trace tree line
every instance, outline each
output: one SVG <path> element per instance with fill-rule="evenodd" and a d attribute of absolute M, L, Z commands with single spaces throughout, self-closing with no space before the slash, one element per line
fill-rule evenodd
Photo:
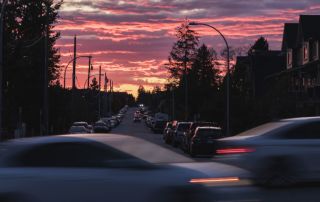
<path fill-rule="evenodd" d="M 63 68 L 60 64 L 60 57 L 59 50 L 55 45 L 57 41 L 60 37 L 60 33 L 54 29 L 59 19 L 59 11 L 64 1 L 42 0 L 33 1 L 27 0 L 9 0 L 4 13 L 4 51 L 3 78 L 2 82 L 3 90 L 3 104 L 2 108 L 3 126 L 1 133 L 3 138 L 13 138 L 15 133 L 23 129 L 26 136 L 36 136 L 44 133 L 44 89 L 48 87 L 48 97 L 49 103 L 48 110 L 49 122 L 48 127 L 50 134 L 57 134 L 66 132 L 72 122 L 81 120 L 91 122 L 97 120 L 98 101 L 97 96 L 97 82 L 94 78 L 89 90 L 85 90 L 78 89 L 72 92 L 70 89 L 63 89 L 60 83 L 60 75 Z M 111 93 L 100 92 L 102 103 L 105 107 L 103 115 L 107 115 L 111 111 L 115 112 L 128 103 L 134 102 L 134 99 L 130 94 L 114 92 L 112 95 L 112 106 L 107 109 L 106 105 L 111 96 Z M 45 73 L 45 50 L 48 49 L 48 71 Z M 48 77 L 48 86 L 44 85 L 44 76 L 46 73 Z M 47 28 L 49 33 L 47 44 L 46 39 Z"/>

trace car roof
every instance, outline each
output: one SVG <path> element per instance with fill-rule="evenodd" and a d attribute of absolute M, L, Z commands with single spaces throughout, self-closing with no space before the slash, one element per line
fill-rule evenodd
<path fill-rule="evenodd" d="M 70 128 L 70 129 L 79 128 L 85 129 L 86 127 L 82 125 L 72 125 Z"/>
<path fill-rule="evenodd" d="M 75 122 L 72 124 L 89 124 L 87 122 L 81 121 L 79 122 Z"/>
<path fill-rule="evenodd" d="M 192 122 L 178 122 L 178 125 L 183 124 L 192 124 Z"/>
<path fill-rule="evenodd" d="M 4 144 L 15 147 L 16 146 L 29 147 L 53 143 L 100 143 L 145 161 L 151 163 L 157 163 L 157 164 L 178 162 L 185 163 L 194 162 L 194 160 L 177 153 L 153 143 L 147 141 L 142 139 L 130 136 L 115 134 L 108 134 L 108 137 L 104 134 L 72 134 L 68 135 L 48 136 L 44 137 L 24 138 L 6 141 Z"/>
<path fill-rule="evenodd" d="M 312 117 L 300 117 L 292 118 L 282 119 L 279 121 L 293 122 L 297 122 L 312 121 L 320 121 L 320 116 L 316 116 Z"/>
<path fill-rule="evenodd" d="M 202 127 L 197 127 L 197 130 L 205 130 L 209 129 L 214 130 L 221 130 L 221 128 L 220 127 L 216 127 L 204 126 L 200 126 Z"/>

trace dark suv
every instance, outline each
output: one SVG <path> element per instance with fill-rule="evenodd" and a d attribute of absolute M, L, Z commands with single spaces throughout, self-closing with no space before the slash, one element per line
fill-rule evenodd
<path fill-rule="evenodd" d="M 166 126 L 167 121 L 160 120 L 156 120 L 152 129 L 154 133 L 160 133 L 162 134 Z"/>
<path fill-rule="evenodd" d="M 193 156 L 200 154 L 203 155 L 209 155 L 211 156 L 215 154 L 215 152 L 216 140 L 221 138 L 223 137 L 221 128 L 217 127 L 198 127 L 195 131 L 194 135 L 191 139 L 190 148 L 190 155 Z"/>
<path fill-rule="evenodd" d="M 189 153 L 190 151 L 190 146 L 191 140 L 194 135 L 195 131 L 197 127 L 215 127 L 218 125 L 213 122 L 194 122 L 190 125 L 189 129 L 186 134 L 183 138 L 183 139 L 181 143 L 181 148 L 184 152 Z"/>

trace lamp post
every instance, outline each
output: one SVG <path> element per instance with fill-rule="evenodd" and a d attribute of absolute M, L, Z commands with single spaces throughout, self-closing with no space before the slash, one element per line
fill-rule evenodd
<path fill-rule="evenodd" d="M 220 35 L 223 39 L 226 45 L 227 51 L 227 114 L 226 133 L 226 135 L 229 136 L 230 134 L 230 57 L 229 59 L 230 55 L 229 46 L 227 41 L 224 35 L 216 28 L 210 25 L 203 23 L 194 22 L 190 22 L 189 25 L 198 25 L 205 26 L 209 27 L 213 29 L 220 34 Z"/>
<path fill-rule="evenodd" d="M 1 11 L 0 16 L 0 141 L 2 137 L 2 121 L 3 103 L 3 93 L 2 95 L 3 89 L 3 46 L 4 48 L 3 41 L 3 20 L 6 4 L 7 6 L 8 0 L 3 0 L 2 3 Z"/>
<path fill-rule="evenodd" d="M 90 62 L 89 63 L 90 67 L 89 65 L 89 70 L 91 68 L 90 65 L 91 67 L 91 62 L 92 56 L 78 56 L 78 57 L 71 59 L 66 66 L 64 72 L 64 90 L 66 87 L 66 72 L 69 65 L 75 60 L 79 58 L 88 58 Z"/>

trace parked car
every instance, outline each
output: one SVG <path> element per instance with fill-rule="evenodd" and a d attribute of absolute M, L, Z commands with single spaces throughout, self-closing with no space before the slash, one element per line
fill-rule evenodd
<path fill-rule="evenodd" d="M 141 117 L 138 115 L 134 115 L 133 122 L 141 122 Z"/>
<path fill-rule="evenodd" d="M 87 130 L 91 132 L 92 130 L 92 125 L 90 125 L 86 122 L 82 121 L 80 122 L 75 122 L 71 125 L 74 126 L 84 126 Z"/>
<path fill-rule="evenodd" d="M 173 124 L 173 122 L 171 121 L 169 122 L 167 122 L 165 128 L 163 132 L 163 140 L 167 139 L 166 138 L 167 133 L 171 130 L 172 130 Z"/>
<path fill-rule="evenodd" d="M 93 127 L 93 132 L 96 133 L 106 133 L 110 132 L 110 127 L 102 121 L 99 121 L 95 123 Z"/>
<path fill-rule="evenodd" d="M 178 122 L 179 121 L 175 120 L 171 122 L 172 124 L 171 128 L 165 131 L 167 132 L 164 135 L 164 139 L 165 143 L 170 144 L 171 144 L 173 139 L 174 133 L 176 129 Z"/>
<path fill-rule="evenodd" d="M 319 159 L 320 149 L 320 117 L 303 117 L 301 118 L 285 119 L 265 124 L 249 130 L 232 137 L 224 138 L 218 141 L 218 147 L 216 151 L 217 156 L 216 159 L 225 163 L 234 165 L 246 169 L 251 172 L 253 181 L 260 185 L 275 186 L 280 186 L 294 184 L 298 182 L 320 181 L 320 163 Z"/>
<path fill-rule="evenodd" d="M 79 202 L 90 201 L 100 202 L 105 201 L 128 201 L 134 202 L 165 201 L 171 202 L 188 200 L 197 201 L 208 201 L 211 197 L 205 186 L 198 183 L 190 183 L 190 179 L 206 179 L 212 175 L 201 172 L 201 167 L 212 167 L 211 163 L 194 163 L 189 159 L 164 148 L 152 144 L 147 141 L 132 137 L 112 134 L 106 135 L 98 134 L 94 135 L 76 135 L 29 138 L 8 141 L 2 145 L 0 160 L 0 201 L 27 201 L 40 202 L 75 201 Z M 169 164 L 176 163 L 178 158 L 179 165 Z M 155 153 L 153 149 L 160 152 Z"/>
<path fill-rule="evenodd" d="M 162 134 L 165 128 L 167 121 L 157 120 L 157 122 L 156 120 L 152 129 L 154 133 L 158 133 Z"/>
<path fill-rule="evenodd" d="M 222 138 L 222 131 L 220 127 L 197 127 L 195 131 L 194 135 L 191 140 L 190 153 L 191 156 L 202 155 L 214 155 L 215 153 L 216 140 L 220 138 Z"/>
<path fill-rule="evenodd" d="M 183 135 L 183 138 L 181 142 L 181 148 L 184 152 L 189 153 L 190 153 L 190 150 L 191 140 L 195 133 L 196 128 L 199 127 L 213 127 L 218 126 L 215 123 L 211 122 L 193 122 L 190 126 L 184 137 Z"/>
<path fill-rule="evenodd" d="M 110 129 L 110 131 L 112 127 L 111 126 L 111 121 L 109 120 L 112 120 L 108 117 L 104 117 L 100 118 L 100 121 L 104 122 Z"/>
<path fill-rule="evenodd" d="M 91 131 L 89 131 L 86 127 L 82 126 L 71 126 L 69 130 L 69 134 L 82 134 L 91 133 Z"/>
<path fill-rule="evenodd" d="M 192 123 L 193 122 L 178 122 L 173 133 L 172 140 L 171 142 L 174 147 L 176 147 L 180 145 L 184 138 L 185 135 L 186 137 L 186 134 L 189 128 Z"/>
<path fill-rule="evenodd" d="M 152 116 L 148 116 L 146 120 L 146 123 L 147 127 L 151 128 L 154 122 L 154 118 Z"/>

